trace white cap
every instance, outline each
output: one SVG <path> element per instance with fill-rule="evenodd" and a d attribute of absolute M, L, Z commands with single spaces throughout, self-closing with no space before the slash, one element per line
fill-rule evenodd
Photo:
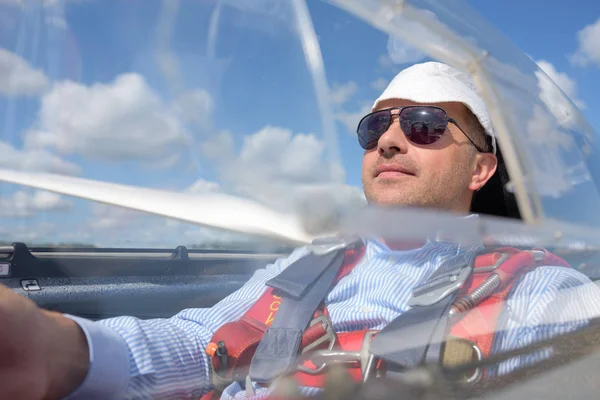
<path fill-rule="evenodd" d="M 372 111 L 376 108 L 379 102 L 388 99 L 402 99 L 420 103 L 460 102 L 471 110 L 492 140 L 493 153 L 496 154 L 496 142 L 493 130 L 485 102 L 479 96 L 472 80 L 468 74 L 442 63 L 436 62 L 426 62 L 408 67 L 395 76 L 381 95 L 374 103 Z"/>

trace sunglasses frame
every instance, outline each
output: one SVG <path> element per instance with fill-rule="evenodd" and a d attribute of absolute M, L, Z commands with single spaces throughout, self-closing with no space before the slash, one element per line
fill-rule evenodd
<path fill-rule="evenodd" d="M 380 134 L 377 140 L 388 130 L 391 125 L 393 121 L 393 115 L 397 115 L 400 119 L 400 115 L 404 110 L 412 108 L 424 108 L 441 110 L 445 116 L 446 121 L 446 125 L 450 123 L 454 124 L 465 136 L 470 142 L 478 151 L 482 153 L 486 153 L 490 152 L 477 146 L 474 142 L 459 125 L 456 120 L 450 117 L 446 111 L 442 108 L 438 106 L 426 105 L 418 105 L 414 106 L 399 106 L 391 107 L 371 112 L 363 117 L 359 122 L 357 126 L 357 134 L 359 134 L 359 130 L 362 122 L 367 118 L 377 113 L 384 111 L 390 111 L 390 119 L 388 124 L 384 131 Z M 409 141 L 414 142 L 410 139 L 410 135 L 402 130 L 405 135 Z M 398 114 L 392 114 L 391 111 L 396 109 L 399 110 Z M 415 143 L 416 145 L 421 146 L 428 146 L 428 144 L 421 144 Z"/>

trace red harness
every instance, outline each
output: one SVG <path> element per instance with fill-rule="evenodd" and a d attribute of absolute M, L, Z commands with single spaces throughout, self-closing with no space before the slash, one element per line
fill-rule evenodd
<path fill-rule="evenodd" d="M 570 267 L 564 260 L 544 250 L 524 251 L 512 248 L 500 248 L 495 251 L 478 256 L 475 260 L 473 273 L 461 288 L 458 299 L 454 304 L 454 311 L 459 313 L 448 335 L 470 341 L 478 350 L 482 359 L 490 355 L 498 321 L 505 300 L 517 278 L 537 267 L 547 265 Z M 222 382 L 235 380 L 242 381 L 247 376 L 250 363 L 256 349 L 266 330 L 271 325 L 282 299 L 275 294 L 270 286 L 259 299 L 239 320 L 225 324 L 216 331 L 206 351 L 212 360 L 213 374 L 219 374 Z M 310 325 L 304 332 L 301 347 L 302 353 L 324 348 L 339 349 L 349 352 L 360 352 L 377 332 L 365 330 L 334 334 L 326 307 L 322 304 Z M 317 367 L 309 360 L 305 360 L 293 376 L 300 386 L 324 387 L 324 374 L 304 373 L 302 367 L 314 372 Z M 334 285 L 351 272 L 363 255 L 364 246 L 357 250 L 348 250 L 345 255 L 344 263 L 338 272 Z M 490 294 L 475 305 L 468 297 L 476 289 L 482 289 L 487 279 Z M 360 365 L 349 363 L 348 373 L 359 382 L 363 378 Z M 226 361 L 219 351 L 219 342 L 224 343 L 227 350 Z M 492 274 L 496 275 L 494 283 L 488 281 Z M 202 399 L 210 399 L 215 392 L 211 392 Z M 375 366 L 379 369 L 386 368 L 381 362 Z"/>

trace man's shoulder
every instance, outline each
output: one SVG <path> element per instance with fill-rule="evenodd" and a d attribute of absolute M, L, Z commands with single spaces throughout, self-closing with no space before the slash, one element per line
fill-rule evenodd
<path fill-rule="evenodd" d="M 574 268 L 556 265 L 545 265 L 536 268 L 528 272 L 519 278 L 515 283 L 508 299 L 513 299 L 514 301 L 525 300 L 529 302 L 534 300 L 539 304 L 560 298 L 574 300 L 583 296 L 589 298 L 600 299 L 600 286 L 583 273 Z"/>
<path fill-rule="evenodd" d="M 535 283 L 536 286 L 555 286 L 557 289 L 561 287 L 576 286 L 584 284 L 589 284 L 594 285 L 590 278 L 575 268 L 557 265 L 542 265 L 526 273 L 521 282 L 531 284 Z"/>

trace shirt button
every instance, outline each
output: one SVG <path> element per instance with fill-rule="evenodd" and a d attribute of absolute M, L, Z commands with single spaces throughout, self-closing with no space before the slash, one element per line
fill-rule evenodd
<path fill-rule="evenodd" d="M 361 308 L 361 312 L 366 313 L 372 312 L 372 309 L 370 307 L 366 306 L 362 306 Z"/>

